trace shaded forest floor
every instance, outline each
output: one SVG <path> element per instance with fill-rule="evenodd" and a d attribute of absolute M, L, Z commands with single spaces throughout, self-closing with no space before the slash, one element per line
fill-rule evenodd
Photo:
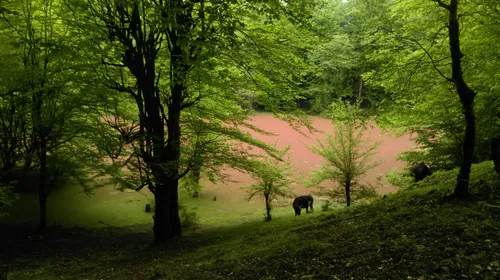
<path fill-rule="evenodd" d="M 437 172 L 419 185 L 379 199 L 370 204 L 326 212 L 318 208 L 315 213 L 298 217 L 279 217 L 268 223 L 260 221 L 248 222 L 237 225 L 223 225 L 192 232 L 161 246 L 154 246 L 152 242 L 151 225 L 120 228 L 80 229 L 52 229 L 42 241 L 8 243 L 0 253 L 0 270 L 7 279 L 500 279 L 500 185 L 490 162 L 474 165 L 471 181 L 471 197 L 469 201 L 461 202 L 446 198 L 452 191 L 457 172 Z M 4 238 L 9 231 L 0 228 Z M 17 232 L 16 237 L 29 234 Z"/>

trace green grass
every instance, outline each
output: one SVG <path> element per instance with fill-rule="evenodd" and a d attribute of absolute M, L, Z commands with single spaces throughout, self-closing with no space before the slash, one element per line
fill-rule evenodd
<path fill-rule="evenodd" d="M 48 225 L 69 227 L 74 226 L 88 227 L 117 226 L 124 226 L 142 223 L 146 223 L 151 221 L 151 214 L 144 212 L 145 204 L 149 202 L 151 195 L 144 192 L 121 192 L 116 190 L 111 187 L 96 189 L 92 195 L 88 195 L 82 192 L 81 188 L 74 186 L 66 186 L 55 190 L 50 194 L 47 204 L 48 214 Z M 2 222 L 12 224 L 36 224 L 38 220 L 38 199 L 36 194 L 29 193 L 23 194 L 19 200 L 15 202 L 9 211 L 10 215 L 4 218 Z"/>
<path fill-rule="evenodd" d="M 139 192 L 129 191 L 119 191 L 110 186 L 95 189 L 91 195 L 87 195 L 77 186 L 66 186 L 55 190 L 50 195 L 48 201 L 48 224 L 52 226 L 97 228 L 110 226 L 117 227 L 130 226 L 140 224 L 152 223 L 152 213 L 145 213 L 145 205 L 151 202 L 153 196 L 147 189 Z M 248 201 L 243 198 L 243 191 L 233 189 L 225 193 L 223 188 L 217 191 L 211 190 L 201 192 L 199 198 L 193 198 L 186 195 L 181 195 L 181 204 L 191 211 L 195 211 L 202 226 L 210 226 L 228 223 L 233 224 L 259 219 L 265 215 L 265 206 L 263 201 L 258 199 Z M 0 219 L 0 223 L 13 224 L 24 224 L 37 225 L 39 215 L 37 194 L 22 194 L 21 198 L 9 209 L 9 215 Z M 278 217 L 293 214 L 291 203 L 286 203 L 287 207 L 277 208 L 273 213 Z M 318 208 L 323 202 L 319 199 L 316 203 Z M 218 196 L 217 200 L 213 201 L 214 194 Z"/>
<path fill-rule="evenodd" d="M 48 201 L 48 225 L 68 227 L 77 226 L 84 227 L 127 226 L 152 222 L 152 213 L 145 213 L 145 205 L 151 202 L 153 195 L 147 191 L 135 192 L 124 192 L 116 190 L 110 187 L 97 188 L 91 196 L 82 192 L 78 187 L 67 186 L 53 191 L 50 195 Z M 241 199 L 237 201 L 218 196 L 217 201 L 213 201 L 213 196 L 202 193 L 199 198 L 183 197 L 181 203 L 191 211 L 197 211 L 201 224 L 208 225 L 248 218 L 253 219 L 256 215 L 260 215 L 264 206 L 262 201 L 248 201 Z M 38 199 L 36 194 L 22 194 L 21 198 L 9 209 L 9 215 L 0 220 L 0 223 L 15 224 L 31 224 L 36 225 L 38 221 Z M 293 212 L 290 207 L 289 212 Z"/>
<path fill-rule="evenodd" d="M 9 270 L 9 279 L 500 279 L 500 195 L 499 182 L 490 162 L 474 165 L 471 180 L 471 198 L 467 201 L 457 201 L 447 198 L 453 189 L 457 171 L 439 172 L 418 185 L 377 200 L 370 204 L 338 209 L 327 213 L 320 212 L 319 204 L 314 214 L 295 217 L 289 208 L 277 209 L 271 222 L 263 222 L 263 214 L 258 211 L 237 222 L 228 220 L 224 223 L 185 234 L 181 237 L 161 246 L 152 245 L 151 225 L 114 228 L 82 229 L 61 229 L 50 232 L 45 240 L 40 242 L 10 244 L 4 253 L 0 253 L 0 260 L 4 270 Z"/>

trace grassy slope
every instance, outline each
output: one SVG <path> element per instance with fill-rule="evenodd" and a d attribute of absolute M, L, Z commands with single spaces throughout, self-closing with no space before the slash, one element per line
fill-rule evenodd
<path fill-rule="evenodd" d="M 111 186 L 95 189 L 94 194 L 89 196 L 82 192 L 80 186 L 69 186 L 55 190 L 48 198 L 48 224 L 52 226 L 61 226 L 65 227 L 78 226 L 89 228 L 109 226 L 121 227 L 152 222 L 152 214 L 144 211 L 145 204 L 150 203 L 153 196 L 149 191 L 145 190 L 138 192 L 124 192 L 118 191 Z M 244 216 L 250 219 L 254 219 L 256 210 L 262 209 L 263 202 L 256 199 L 249 202 L 245 200 L 238 201 L 228 198 L 235 190 L 224 190 L 219 193 L 213 191 L 209 194 L 202 192 L 199 198 L 183 197 L 181 203 L 189 209 L 198 209 L 200 222 L 204 224 L 216 224 L 230 220 L 236 221 Z M 37 225 L 39 216 L 37 193 L 24 193 L 19 200 L 15 201 L 9 211 L 10 215 L 0 219 L 0 224 L 26 224 Z M 218 201 L 213 201 L 214 193 L 218 196 Z"/>
<path fill-rule="evenodd" d="M 473 195 L 468 202 L 451 201 L 445 198 L 452 190 L 456 172 L 438 173 L 424 182 L 427 186 L 422 186 L 380 199 L 369 205 L 362 205 L 329 213 L 317 213 L 297 218 L 278 213 L 277 218 L 270 223 L 257 221 L 209 228 L 189 234 L 159 248 L 151 246 L 150 226 L 140 226 L 125 228 L 108 228 L 91 230 L 62 230 L 49 235 L 48 240 L 35 243 L 17 243 L 9 245 L 0 257 L 1 265 L 10 271 L 8 279 L 352 279 L 445 279 L 500 279 L 500 208 L 490 205 L 500 205 L 500 191 L 496 177 L 492 172 L 491 162 L 474 166 L 471 181 Z"/>

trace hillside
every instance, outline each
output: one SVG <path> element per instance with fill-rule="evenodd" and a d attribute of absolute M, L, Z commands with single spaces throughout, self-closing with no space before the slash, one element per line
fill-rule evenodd
<path fill-rule="evenodd" d="M 160 248 L 152 246 L 151 225 L 122 228 L 104 228 L 91 230 L 77 229 L 53 229 L 43 241 L 8 243 L 0 253 L 1 269 L 8 272 L 7 279 L 498 279 L 500 274 L 500 192 L 496 175 L 492 171 L 491 161 L 473 166 L 471 182 L 472 195 L 469 201 L 459 202 L 447 198 L 453 187 L 456 171 L 436 173 L 419 185 L 379 199 L 368 205 L 358 205 L 350 209 L 322 212 L 318 204 L 314 215 L 278 217 L 269 223 L 257 221 L 228 226 L 224 225 L 203 229 L 183 236 Z"/>

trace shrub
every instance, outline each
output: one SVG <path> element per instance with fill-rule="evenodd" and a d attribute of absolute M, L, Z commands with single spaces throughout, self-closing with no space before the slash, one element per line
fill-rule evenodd
<path fill-rule="evenodd" d="M 8 207 L 10 207 L 14 201 L 18 199 L 19 197 L 20 196 L 13 191 L 13 187 L 9 185 L 0 185 L 0 218 L 7 215 L 6 211 Z"/>
<path fill-rule="evenodd" d="M 393 170 L 385 174 L 386 177 L 389 183 L 399 188 L 407 188 L 413 184 L 414 180 L 411 175 L 409 169 L 397 170 L 399 169 L 393 169 Z"/>
<path fill-rule="evenodd" d="M 179 209 L 179 215 L 181 223 L 182 228 L 185 229 L 194 230 L 192 231 L 199 229 L 200 225 L 199 215 L 198 214 L 195 208 L 188 209 L 186 206 L 180 204 Z"/>
<path fill-rule="evenodd" d="M 377 144 L 369 144 L 362 138 L 366 129 L 366 123 L 360 117 L 358 107 L 340 103 L 331 103 L 331 117 L 334 125 L 335 133 L 334 135 L 327 133 L 327 137 L 326 141 L 317 140 L 318 145 L 309 148 L 315 153 L 323 157 L 326 161 L 322 167 L 312 173 L 310 181 L 305 184 L 308 186 L 315 186 L 326 180 L 330 180 L 336 183 L 336 186 L 332 188 L 322 188 L 322 192 L 334 199 L 345 196 L 347 206 L 351 205 L 351 198 L 358 199 L 370 196 L 376 195 L 372 186 L 360 182 L 360 180 L 366 173 L 370 169 L 378 165 L 373 160 Z"/>
<path fill-rule="evenodd" d="M 289 149 L 289 145 L 286 148 L 279 152 L 277 157 L 268 155 L 261 161 L 257 160 L 248 162 L 251 166 L 251 176 L 256 179 L 255 183 L 243 188 L 248 194 L 248 200 L 250 200 L 256 196 L 260 196 L 264 198 L 266 206 L 266 221 L 271 221 L 272 218 L 271 213 L 273 206 L 274 208 L 273 202 L 280 197 L 284 198 L 292 196 L 289 178 L 290 176 L 291 166 L 288 155 L 285 160 L 282 159 L 287 153 Z"/>
<path fill-rule="evenodd" d="M 331 200 L 326 200 L 324 204 L 321 207 L 322 211 L 325 212 L 329 211 L 332 209 L 330 208 L 332 204 L 330 201 Z"/>

